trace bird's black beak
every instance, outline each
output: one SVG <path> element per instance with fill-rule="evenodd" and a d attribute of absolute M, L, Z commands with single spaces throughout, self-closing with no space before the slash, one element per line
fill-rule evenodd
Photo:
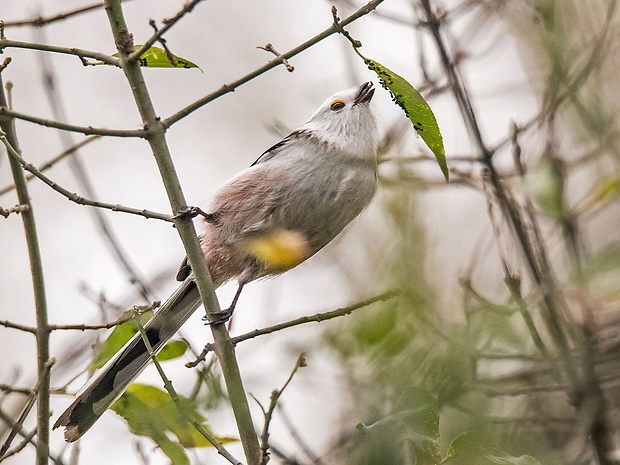
<path fill-rule="evenodd" d="M 354 100 L 354 105 L 358 105 L 358 104 L 366 102 L 370 102 L 374 94 L 374 90 L 373 83 L 369 81 L 363 84 L 359 87 L 359 91 Z"/>

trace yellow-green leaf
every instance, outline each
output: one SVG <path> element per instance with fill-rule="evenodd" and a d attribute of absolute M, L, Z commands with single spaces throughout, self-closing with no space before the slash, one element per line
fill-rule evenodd
<path fill-rule="evenodd" d="M 101 345 L 97 354 L 89 366 L 89 370 L 95 370 L 100 368 L 111 358 L 139 331 L 136 322 L 133 320 L 129 320 L 115 327 L 106 340 Z M 142 322 L 144 325 L 152 315 L 152 311 L 147 314 L 142 315 Z"/>
<path fill-rule="evenodd" d="M 184 451 L 185 447 L 206 447 L 211 445 L 194 427 L 190 421 L 182 414 L 167 392 L 156 387 L 134 382 L 111 408 L 126 420 L 130 428 L 135 434 L 150 437 L 162 450 L 169 457 L 173 464 L 186 465 L 188 461 Z M 193 420 L 197 421 L 203 428 L 210 430 L 204 422 L 204 417 L 198 412 L 196 403 L 180 395 L 179 400 L 185 413 Z M 227 437 L 220 437 L 213 435 L 221 443 L 236 441 L 236 439 Z M 172 437 L 176 437 L 176 442 Z"/>
<path fill-rule="evenodd" d="M 168 54 L 164 49 L 156 47 L 150 47 L 140 56 L 139 61 L 140 66 L 154 68 L 181 68 L 185 69 L 196 68 L 200 69 L 196 64 L 184 58 L 172 54 Z M 134 50 L 140 49 L 142 45 L 135 45 Z M 112 56 L 117 58 L 121 55 L 117 53 Z M 95 64 L 107 64 L 103 62 L 96 62 Z"/>
<path fill-rule="evenodd" d="M 189 345 L 187 341 L 183 340 L 174 340 L 167 343 L 162 349 L 157 356 L 157 361 L 164 361 L 174 359 L 182 356 L 186 351 Z"/>
<path fill-rule="evenodd" d="M 129 320 L 115 327 L 108 337 L 101 345 L 97 354 L 89 366 L 89 370 L 96 370 L 100 368 L 118 352 L 133 336 L 139 332 L 137 324 L 134 320 Z M 165 361 L 180 357 L 184 354 L 188 346 L 188 342 L 181 340 L 174 340 L 167 343 L 161 350 L 157 356 L 158 361 Z M 150 311 L 141 315 L 141 325 L 146 324 L 154 312 Z"/>
<path fill-rule="evenodd" d="M 404 112 L 412 124 L 417 133 L 433 153 L 447 181 L 449 180 L 449 176 L 442 136 L 438 124 L 430 106 L 422 96 L 408 81 L 379 63 L 362 55 L 355 49 L 358 54 L 369 68 L 377 74 L 383 86 L 391 93 L 393 100 Z"/>

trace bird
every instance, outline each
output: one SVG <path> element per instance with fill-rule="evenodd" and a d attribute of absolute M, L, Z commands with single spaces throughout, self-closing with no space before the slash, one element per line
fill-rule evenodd
<path fill-rule="evenodd" d="M 238 288 L 231 305 L 213 324 L 224 322 L 234 309 L 242 289 L 249 282 L 283 273 L 308 259 L 329 243 L 367 207 L 377 190 L 377 163 L 378 129 L 376 118 L 370 105 L 375 89 L 371 82 L 335 93 L 324 102 L 307 122 L 261 154 L 252 165 L 235 176 L 218 190 L 206 209 L 188 208 L 188 214 L 202 217 L 203 229 L 199 239 L 215 289 L 232 280 L 237 280 Z M 74 442 L 87 432 L 150 362 L 151 355 L 139 332 L 87 382 L 70 406 L 59 417 L 52 428 L 65 427 L 64 437 L 67 442 Z M 144 329 L 152 350 L 156 354 L 202 304 L 199 293 L 186 257 L 176 275 L 181 285 L 146 324 Z"/>

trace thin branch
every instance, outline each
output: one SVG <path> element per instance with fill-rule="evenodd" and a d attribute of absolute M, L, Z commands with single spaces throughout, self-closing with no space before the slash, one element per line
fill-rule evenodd
<path fill-rule="evenodd" d="M 37 435 L 37 429 L 35 428 L 29 433 L 25 435 L 23 439 L 13 450 L 7 451 L 4 455 L 0 456 L 0 462 L 1 462 L 18 453 L 22 451 L 28 444 L 32 442 L 33 438 Z"/>
<path fill-rule="evenodd" d="M 97 3 L 86 6 L 48 17 L 39 16 L 36 18 L 27 20 L 7 21 L 3 24 L 7 28 L 12 27 L 31 26 L 40 27 L 55 22 L 67 19 L 74 16 L 104 7 L 104 3 Z"/>
<path fill-rule="evenodd" d="M 278 412 L 281 419 L 284 425 L 287 429 L 292 438 L 295 440 L 298 446 L 306 455 L 310 461 L 314 465 L 323 465 L 324 463 L 310 448 L 308 444 L 303 440 L 298 431 L 294 426 L 289 416 L 283 406 L 280 403 L 278 406 Z M 273 452 L 273 444 L 270 447 Z"/>
<path fill-rule="evenodd" d="M 305 354 L 301 354 L 298 358 L 288 378 L 280 389 L 272 391 L 270 398 L 270 404 L 268 408 L 264 413 L 264 426 L 261 435 L 262 465 L 266 465 L 269 460 L 269 427 L 272 420 L 274 411 L 283 392 L 291 382 L 294 376 L 299 369 L 306 366 Z"/>
<path fill-rule="evenodd" d="M 232 342 L 236 345 L 243 341 L 282 330 L 288 328 L 312 322 L 322 322 L 349 314 L 356 310 L 366 307 L 376 302 L 389 300 L 398 296 L 402 293 L 399 289 L 395 289 L 346 307 L 340 308 L 332 311 L 306 316 L 264 328 L 254 330 L 249 332 L 232 338 Z M 189 368 L 197 366 L 200 362 L 204 361 L 207 354 L 215 349 L 212 344 L 207 344 L 197 359 L 185 364 Z"/>
<path fill-rule="evenodd" d="M 349 314 L 356 310 L 363 308 L 380 301 L 387 301 L 400 295 L 402 291 L 395 289 L 384 293 L 349 306 L 341 308 L 328 312 L 314 314 L 316 315 L 303 316 L 293 320 L 268 327 L 262 329 L 258 329 L 232 338 L 232 340 L 235 345 L 243 341 L 267 334 L 271 333 L 303 324 L 314 322 L 318 323 Z"/>
<path fill-rule="evenodd" d="M 0 420 L 12 429 L 15 427 L 15 423 L 4 411 L 0 409 Z M 65 465 L 61 458 L 50 453 L 49 458 L 54 464 L 59 465 Z M 29 435 L 29 433 L 24 432 L 23 428 L 18 428 L 18 435 L 23 438 Z M 37 443 L 35 438 L 31 438 L 29 442 L 31 444 L 35 447 L 37 447 Z"/>
<path fill-rule="evenodd" d="M 173 17 L 163 21 L 164 25 L 161 29 L 157 29 L 152 21 L 152 24 L 155 29 L 155 32 L 143 45 L 128 56 L 128 61 L 136 61 L 152 46 L 185 15 L 193 10 L 195 6 L 203 0 L 192 0 L 187 2 L 181 10 Z"/>
<path fill-rule="evenodd" d="M 47 391 L 48 400 L 47 405 L 49 405 L 49 372 L 55 361 L 54 359 L 48 359 L 39 372 L 37 384 L 31 393 L 19 416 L 5 440 L 0 450 L 0 459 L 4 457 L 14 439 L 22 428 L 23 424 L 36 402 L 38 405 L 41 401 L 40 396 L 41 391 L 45 389 L 47 384 Z M 48 434 L 38 434 L 37 457 L 37 464 L 47 464 L 47 459 L 49 455 L 49 445 L 46 441 L 44 448 L 47 453 L 43 459 L 40 458 L 41 449 L 40 442 L 45 439 L 49 442 L 49 431 Z M 43 431 L 40 429 L 41 423 L 38 418 L 37 425 L 38 431 Z M 49 406 L 47 414 L 49 425 Z"/>
<path fill-rule="evenodd" d="M 58 155 L 37 168 L 41 172 L 45 171 L 53 166 L 62 160 L 66 157 L 72 154 L 81 148 L 93 141 L 99 139 L 100 136 L 96 135 L 95 136 L 91 136 L 76 144 L 69 148 Z M 15 185 L 10 185 L 0 189 L 0 196 L 1 196 L 15 189 Z M 26 178 L 27 183 L 36 177 L 32 174 L 30 174 Z"/>
<path fill-rule="evenodd" d="M 36 335 L 37 331 L 36 327 L 32 327 L 15 323 L 5 320 L 0 320 L 0 326 L 2 326 L 8 328 L 15 329 L 26 332 Z"/>
<path fill-rule="evenodd" d="M 189 105 L 167 118 L 163 122 L 163 126 L 167 128 L 198 109 L 212 101 L 228 93 L 232 92 L 237 88 L 283 63 L 283 61 L 291 58 L 304 51 L 317 43 L 334 34 L 339 33 L 341 28 L 368 14 L 379 6 L 385 0 L 372 0 L 348 17 L 339 22 L 339 26 L 334 24 L 319 34 L 287 52 L 284 53 L 246 75 L 228 84 L 224 85 L 217 90 L 211 93 Z"/>
<path fill-rule="evenodd" d="M 49 366 L 50 360 L 47 303 L 41 253 L 39 244 L 37 228 L 24 173 L 20 164 L 13 156 L 8 156 L 19 203 L 23 205 L 30 205 L 29 209 L 21 214 L 28 251 L 35 305 L 37 361 L 38 372 L 37 413 L 37 426 L 38 434 L 36 460 L 37 465 L 47 465 L 49 453 L 50 380 Z M 2 141 L 5 145 L 8 153 L 16 153 L 19 149 L 13 118 L 0 117 L 0 129 L 2 133 Z M 5 94 L 2 79 L 0 74 L 0 106 L 7 107 L 8 103 Z"/>
<path fill-rule="evenodd" d="M 121 130 L 101 128 L 97 128 L 90 126 L 79 126 L 37 117 L 21 113 L 8 108 L 7 106 L 0 106 L 0 117 L 11 117 L 47 127 L 53 128 L 90 135 L 110 136 L 124 138 L 147 138 L 147 133 L 144 129 L 134 130 Z"/>
<path fill-rule="evenodd" d="M 4 216 L 2 217 L 7 218 L 12 213 L 19 214 L 30 210 L 30 206 L 28 205 L 15 205 L 15 206 L 8 209 L 7 209 L 0 207 L 0 216 Z"/>
<path fill-rule="evenodd" d="M 35 50 L 70 55 L 79 57 L 84 65 L 92 65 L 96 64 L 86 61 L 87 58 L 92 58 L 109 65 L 120 67 L 121 64 L 120 59 L 103 53 L 92 51 L 74 48 L 63 47 L 45 44 L 17 41 L 5 39 L 0 39 L 0 50 L 7 48 L 17 48 Z"/>
<path fill-rule="evenodd" d="M 151 211 L 144 209 L 139 209 L 130 207 L 126 207 L 122 205 L 90 200 L 69 191 L 56 183 L 42 173 L 33 165 L 27 162 L 15 151 L 8 148 L 9 153 L 13 159 L 19 162 L 23 168 L 31 173 L 57 192 L 61 194 L 71 201 L 80 205 L 96 207 L 145 217 L 146 218 L 157 219 L 169 222 L 174 222 L 174 219 L 169 215 Z M 0 134 L 0 141 L 4 141 L 7 139 Z"/>
<path fill-rule="evenodd" d="M 47 326 L 50 331 L 61 330 L 78 330 L 76 331 L 94 330 L 109 329 L 117 326 L 133 319 L 132 312 L 127 312 L 114 321 L 107 323 L 89 325 L 83 324 L 51 324 Z M 141 307 L 143 312 L 148 310 L 149 311 L 158 308 L 161 303 L 157 301 L 150 305 Z"/>
<path fill-rule="evenodd" d="M 147 334 L 136 313 L 135 321 L 138 327 L 141 337 L 158 372 L 164 384 L 164 387 L 170 396 L 178 410 L 204 438 L 215 447 L 219 454 L 231 463 L 237 465 L 242 465 L 242 463 L 231 455 L 223 445 L 223 444 L 214 437 L 194 418 L 187 412 L 176 391 L 160 364 L 148 338 Z"/>
<path fill-rule="evenodd" d="M 257 46 L 258 49 L 261 49 L 271 53 L 277 57 L 281 57 L 281 54 L 275 50 L 275 49 L 271 43 L 269 43 L 264 46 Z M 287 71 L 292 72 L 293 72 L 295 68 L 285 59 L 282 59 L 282 64 L 286 67 Z"/>
<path fill-rule="evenodd" d="M 33 389 L 27 388 L 19 388 L 2 383 L 0 383 L 0 391 L 8 393 L 14 393 L 26 395 L 32 395 L 33 393 Z"/>

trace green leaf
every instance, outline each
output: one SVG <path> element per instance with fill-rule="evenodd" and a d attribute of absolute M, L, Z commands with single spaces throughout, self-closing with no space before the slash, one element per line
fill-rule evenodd
<path fill-rule="evenodd" d="M 450 445 L 446 456 L 441 463 L 444 464 L 457 458 L 463 461 L 458 463 L 482 465 L 541 465 L 539 461 L 528 455 L 524 455 L 517 457 L 508 454 L 502 451 L 492 448 L 488 448 L 483 445 L 478 434 L 472 431 L 468 431 L 461 434 L 454 439 Z"/>
<path fill-rule="evenodd" d="M 98 353 L 89 366 L 89 370 L 95 370 L 100 368 L 122 348 L 138 331 L 135 321 L 130 320 L 115 327 L 114 329 L 100 347 Z"/>
<path fill-rule="evenodd" d="M 180 411 L 168 393 L 156 387 L 134 382 L 111 408 L 126 420 L 132 432 L 138 435 L 150 437 L 170 459 L 174 465 L 183 465 L 190 464 L 183 448 L 192 447 L 206 447 L 211 445 L 194 427 Z M 180 395 L 179 400 L 184 410 L 189 417 L 201 424 L 205 429 L 209 430 L 198 410 L 194 402 Z M 223 444 L 237 439 L 226 437 L 219 437 L 212 435 Z M 174 435 L 178 441 L 171 439 Z"/>
<path fill-rule="evenodd" d="M 140 57 L 138 61 L 140 66 L 152 68 L 181 68 L 185 69 L 196 68 L 200 69 L 197 65 L 190 61 L 172 54 L 168 54 L 164 49 L 156 47 L 149 47 Z M 140 49 L 142 45 L 134 45 L 134 50 Z M 117 58 L 121 55 L 116 52 L 113 56 Z M 103 62 L 96 62 L 95 65 L 104 64 L 108 64 Z"/>
<path fill-rule="evenodd" d="M 186 351 L 189 345 L 187 341 L 183 340 L 174 340 L 167 343 L 162 349 L 157 356 L 157 361 L 164 361 L 174 359 L 182 356 Z"/>
<path fill-rule="evenodd" d="M 117 353 L 133 336 L 139 332 L 136 322 L 133 320 L 129 320 L 115 327 L 108 337 L 101 346 L 98 353 L 89 366 L 89 370 L 92 371 L 99 369 Z M 185 353 L 188 347 L 188 342 L 181 340 L 174 340 L 167 343 L 161 350 L 157 356 L 158 361 L 165 361 L 180 357 Z M 153 315 L 153 311 L 148 311 L 141 315 L 141 324 L 144 325 Z"/>
<path fill-rule="evenodd" d="M 429 105 L 419 92 L 406 80 L 381 64 L 360 54 L 359 50 L 355 49 L 358 54 L 369 68 L 376 73 L 382 84 L 391 94 L 395 103 L 403 110 L 418 134 L 434 154 L 446 180 L 449 181 L 449 176 L 442 136 L 436 119 Z"/>
<path fill-rule="evenodd" d="M 429 393 L 414 386 L 410 385 L 405 387 L 399 398 L 394 406 L 394 410 L 409 428 L 419 434 L 436 441 L 439 439 L 439 407 L 436 399 Z"/>

